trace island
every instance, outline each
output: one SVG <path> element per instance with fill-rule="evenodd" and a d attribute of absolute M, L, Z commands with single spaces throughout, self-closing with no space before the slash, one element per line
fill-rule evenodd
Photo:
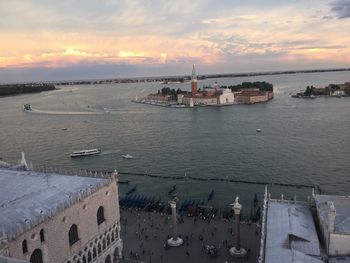
<path fill-rule="evenodd" d="M 298 98 L 313 99 L 317 97 L 318 96 L 322 96 L 337 97 L 339 97 L 337 98 L 350 96 L 350 82 L 346 82 L 343 84 L 330 84 L 327 86 L 323 88 L 317 88 L 313 86 L 307 86 L 304 92 L 300 92 L 293 95 L 291 96 L 294 98 Z"/>
<path fill-rule="evenodd" d="M 26 93 L 33 93 L 40 92 L 44 91 L 55 90 L 55 85 L 50 83 L 27 83 L 25 84 L 12 84 L 0 85 L 0 96 L 5 96 L 16 95 Z"/>
<path fill-rule="evenodd" d="M 266 82 L 244 82 L 240 85 L 224 86 L 220 86 L 216 83 L 212 86 L 206 86 L 201 89 L 197 87 L 197 77 L 195 71 L 194 64 L 193 66 L 191 81 L 191 91 L 183 91 L 180 89 L 175 90 L 168 87 L 164 87 L 156 93 L 152 93 L 145 97 L 140 99 L 136 98 L 132 101 L 134 102 L 169 107 L 181 108 L 185 107 L 206 106 L 225 106 L 237 104 L 252 104 L 266 102 L 273 98 L 273 85 Z"/>

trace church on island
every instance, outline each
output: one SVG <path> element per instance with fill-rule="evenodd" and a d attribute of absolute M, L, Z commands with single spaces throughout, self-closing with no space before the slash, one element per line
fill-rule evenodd
<path fill-rule="evenodd" d="M 191 80 L 191 90 L 190 92 L 178 90 L 176 91 L 166 87 L 156 93 L 151 93 L 146 97 L 139 100 L 135 98 L 134 102 L 142 103 L 160 106 L 179 107 L 211 106 L 225 106 L 237 104 L 252 104 L 262 102 L 267 102 L 273 98 L 273 90 L 261 90 L 255 86 L 247 87 L 236 90 L 231 89 L 230 87 L 222 86 L 221 87 L 216 83 L 212 86 L 202 88 L 202 90 L 198 88 L 198 81 L 194 64 L 193 66 Z"/>

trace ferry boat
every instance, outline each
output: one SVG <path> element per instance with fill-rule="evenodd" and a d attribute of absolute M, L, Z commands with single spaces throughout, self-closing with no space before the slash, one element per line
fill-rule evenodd
<path fill-rule="evenodd" d="M 30 104 L 24 104 L 23 109 L 26 111 L 32 111 L 32 108 Z"/>
<path fill-rule="evenodd" d="M 97 148 L 93 148 L 95 149 L 91 149 L 85 150 L 75 151 L 70 154 L 70 157 L 78 157 L 94 155 L 99 154 L 101 153 L 101 149 Z"/>

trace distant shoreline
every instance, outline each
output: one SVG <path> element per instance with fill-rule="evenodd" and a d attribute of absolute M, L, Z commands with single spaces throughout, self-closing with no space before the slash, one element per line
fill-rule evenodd
<path fill-rule="evenodd" d="M 23 94 L 32 93 L 38 93 L 38 92 L 54 90 L 56 89 L 54 85 L 55 84 L 47 83 L 30 83 L 26 84 L 14 84 L 0 85 L 0 97 L 11 96 Z"/>
<path fill-rule="evenodd" d="M 189 81 L 192 77 L 189 75 L 177 75 L 172 76 L 145 77 L 118 78 L 95 79 L 77 80 L 48 81 L 25 82 L 23 83 L 9 83 L 5 85 L 15 85 L 32 84 L 36 85 L 41 84 L 68 85 L 83 85 L 106 84 L 136 83 L 153 82 L 160 82 L 165 85 L 173 83 L 183 83 Z M 234 73 L 212 74 L 203 74 L 196 77 L 200 80 L 215 78 L 225 78 L 232 77 L 230 78 L 243 77 L 267 76 L 269 75 L 281 75 L 298 74 L 311 73 L 334 72 L 339 72 L 350 71 L 350 68 L 338 68 L 334 69 L 322 69 L 300 70 L 269 71 L 259 72 Z M 4 86 L 5 84 L 0 85 L 0 86 Z"/>

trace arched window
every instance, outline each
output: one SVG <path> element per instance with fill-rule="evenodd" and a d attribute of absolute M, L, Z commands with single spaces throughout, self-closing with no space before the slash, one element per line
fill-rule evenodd
<path fill-rule="evenodd" d="M 23 240 L 22 244 L 22 248 L 23 254 L 25 254 L 29 251 L 28 250 L 27 240 L 25 240 L 27 239 Z"/>
<path fill-rule="evenodd" d="M 73 224 L 70 229 L 69 232 L 69 242 L 70 246 L 71 246 L 79 240 L 78 232 L 78 228 L 77 225 Z"/>
<path fill-rule="evenodd" d="M 40 234 L 40 241 L 43 242 L 45 241 L 45 238 L 44 231 L 45 230 L 41 229 Z"/>
<path fill-rule="evenodd" d="M 30 258 L 30 262 L 33 263 L 43 263 L 42 253 L 40 249 L 35 249 L 32 254 Z"/>
<path fill-rule="evenodd" d="M 101 206 L 100 206 L 97 211 L 97 223 L 98 225 L 102 224 L 105 220 L 104 213 L 104 208 Z"/>
<path fill-rule="evenodd" d="M 106 242 L 105 237 L 102 241 L 102 250 L 104 251 L 106 248 Z"/>
<path fill-rule="evenodd" d="M 110 255 L 108 255 L 105 260 L 105 263 L 111 263 L 111 260 Z"/>

